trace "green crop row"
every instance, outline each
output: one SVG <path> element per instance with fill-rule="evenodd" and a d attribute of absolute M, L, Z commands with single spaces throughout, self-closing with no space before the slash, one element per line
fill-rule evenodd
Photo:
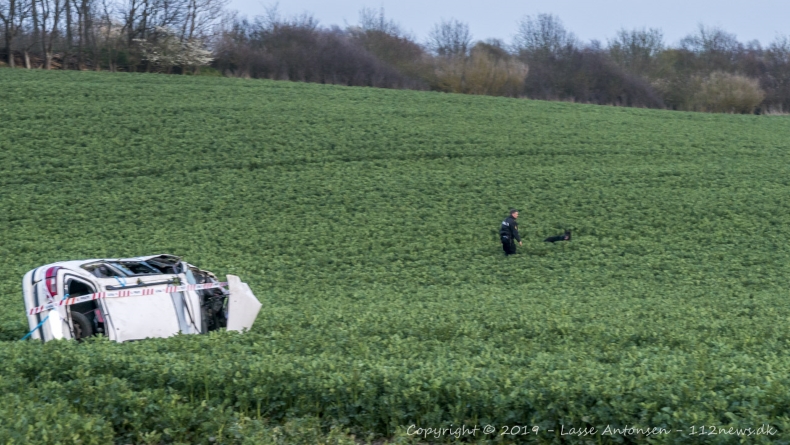
<path fill-rule="evenodd" d="M 464 436 L 464 441 L 484 443 L 786 443 L 790 425 L 789 289 L 790 285 L 790 122 L 785 116 L 727 116 L 281 82 L 101 73 L 28 71 L 0 69 L 0 272 L 0 392 L 0 443 L 350 443 L 354 441 L 453 442 L 461 438 L 417 436 L 408 429 L 494 425 L 496 434 Z M 252 331 L 114 344 L 99 338 L 82 344 L 17 342 L 27 331 L 21 295 L 21 277 L 31 268 L 66 259 L 134 256 L 170 252 L 217 274 L 235 273 L 248 283 L 264 305 Z M 505 258 L 496 232 L 509 207 L 517 207 L 524 245 L 516 256 Z M 667 435 L 562 436 L 562 428 L 604 428 L 608 426 L 671 429 Z M 774 436 L 699 435 L 700 427 L 755 428 L 770 424 Z M 539 435 L 500 436 L 503 426 L 539 427 Z M 549 244 L 541 240 L 573 228 L 572 242 Z"/>

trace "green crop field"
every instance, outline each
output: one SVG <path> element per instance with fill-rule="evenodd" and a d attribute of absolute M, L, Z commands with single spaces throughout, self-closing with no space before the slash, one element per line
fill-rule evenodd
<path fill-rule="evenodd" d="M 145 444 L 421 442 L 524 443 L 787 443 L 790 436 L 790 117 L 714 115 L 431 93 L 222 78 L 1 69 L 0 84 L 0 444 L 47 443 Z M 27 331 L 20 283 L 26 270 L 59 260 L 135 256 L 168 252 L 218 274 L 235 273 L 248 283 L 264 305 L 252 331 L 242 334 L 224 332 L 118 344 L 98 338 L 84 343 L 18 341 Z M 519 208 L 523 244 L 517 255 L 505 258 L 496 231 L 510 206 Z M 427 428 L 486 427 L 495 433 L 429 434 Z M 572 242 L 551 244 L 542 239 L 573 228 Z M 606 427 L 642 429 L 605 435 Z"/>

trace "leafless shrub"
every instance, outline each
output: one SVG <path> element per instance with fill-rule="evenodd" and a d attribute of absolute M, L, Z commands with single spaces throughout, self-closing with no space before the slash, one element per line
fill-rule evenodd
<path fill-rule="evenodd" d="M 414 85 L 422 84 L 425 88 L 433 73 L 433 67 L 427 53 L 420 45 L 416 43 L 413 37 L 403 32 L 398 24 L 385 17 L 383 7 L 378 13 L 373 10 L 365 8 L 360 11 L 360 21 L 358 26 L 349 27 L 347 31 L 352 41 L 375 56 L 382 62 L 391 67 L 412 80 Z"/>
<path fill-rule="evenodd" d="M 384 63 L 364 48 L 348 33 L 339 29 L 321 29 L 317 22 L 305 16 L 285 20 L 272 11 L 266 16 L 257 19 L 252 23 L 244 19 L 238 20 L 226 30 L 217 49 L 217 67 L 223 72 L 247 73 L 252 77 L 273 79 L 361 86 L 371 86 L 397 88 L 419 87 L 419 82 L 411 79 Z"/>
<path fill-rule="evenodd" d="M 764 52 L 755 69 L 748 73 L 750 76 L 759 78 L 761 87 L 766 93 L 766 97 L 761 107 L 761 113 L 774 112 L 782 113 L 790 110 L 790 36 L 778 36 L 768 47 Z"/>
<path fill-rule="evenodd" d="M 560 58 L 549 57 L 530 65 L 530 71 L 524 83 L 524 94 L 531 98 L 549 100 L 572 100 L 577 102 L 658 108 L 663 108 L 664 104 L 660 94 L 643 78 L 627 73 L 610 59 L 607 52 L 595 46 L 581 49 L 574 48 Z"/>

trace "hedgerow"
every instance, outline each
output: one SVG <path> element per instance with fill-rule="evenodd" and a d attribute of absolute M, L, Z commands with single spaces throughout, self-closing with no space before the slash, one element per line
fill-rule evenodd
<path fill-rule="evenodd" d="M 509 425 L 540 426 L 540 437 L 466 436 L 469 442 L 583 443 L 592 439 L 561 436 L 548 429 L 617 426 L 659 427 L 682 431 L 648 438 L 598 435 L 595 443 L 781 443 L 790 429 L 788 266 L 790 125 L 785 117 L 709 115 L 441 94 L 232 79 L 179 78 L 149 75 L 0 70 L 0 119 L 4 126 L 0 144 L 0 267 L 0 390 L 0 443 L 346 443 L 377 440 L 420 441 L 406 432 L 408 426 Z M 66 259 L 134 256 L 170 252 L 217 274 L 235 273 L 248 282 L 264 306 L 252 331 L 242 334 L 223 332 L 117 344 L 99 338 L 86 342 L 17 342 L 27 331 L 21 295 L 21 275 L 39 265 Z M 524 245 L 516 256 L 504 258 L 495 232 L 508 207 L 518 207 Z M 760 427 L 764 423 L 776 428 L 775 436 L 690 436 L 690 426 Z M 542 239 L 573 228 L 573 241 L 551 245 Z"/>

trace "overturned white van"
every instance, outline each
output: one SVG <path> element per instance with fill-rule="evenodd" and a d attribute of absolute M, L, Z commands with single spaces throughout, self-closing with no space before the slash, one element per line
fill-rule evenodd
<path fill-rule="evenodd" d="M 161 338 L 179 334 L 200 334 L 223 328 L 239 331 L 250 329 L 261 307 L 248 286 L 233 275 L 227 275 L 227 282 L 220 282 L 215 275 L 185 262 L 176 256 L 166 254 L 122 259 L 98 259 L 60 262 L 39 267 L 26 273 L 23 279 L 23 295 L 30 331 L 27 337 L 45 342 L 56 339 L 81 339 L 95 335 L 105 335 L 111 340 L 119 342 L 149 338 Z"/>

